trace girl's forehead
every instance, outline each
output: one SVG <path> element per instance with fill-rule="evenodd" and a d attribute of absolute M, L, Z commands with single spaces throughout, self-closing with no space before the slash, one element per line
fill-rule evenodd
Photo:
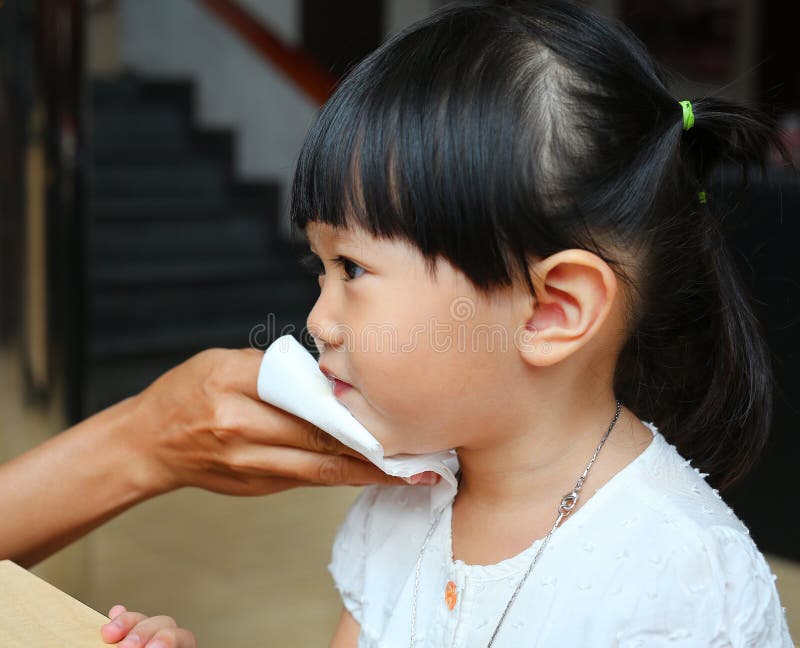
<path fill-rule="evenodd" d="M 304 230 L 310 244 L 315 247 L 319 245 L 348 244 L 365 243 L 368 238 L 367 232 L 359 228 L 347 227 L 348 228 L 334 227 L 325 223 L 321 223 L 310 221 Z"/>

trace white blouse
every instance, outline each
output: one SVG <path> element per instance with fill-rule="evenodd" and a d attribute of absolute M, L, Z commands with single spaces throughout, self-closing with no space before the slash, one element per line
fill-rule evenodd
<path fill-rule="evenodd" d="M 643 421 L 655 437 L 643 452 L 602 486 L 554 532 L 506 617 L 495 641 L 495 647 L 564 646 L 675 648 L 724 647 L 792 648 L 792 643 L 771 570 L 744 525 L 699 472 L 670 445 L 653 424 Z M 329 569 L 346 608 L 361 625 L 359 648 L 409 647 L 416 561 L 430 526 L 430 488 L 415 486 L 369 486 L 362 491 L 338 529 Z M 492 565 L 470 565 L 451 557 L 451 500 L 430 540 L 421 566 L 416 618 L 416 646 L 430 648 L 487 646 L 498 620 L 543 539 L 517 555 Z M 451 580 L 449 603 L 445 589 Z"/>

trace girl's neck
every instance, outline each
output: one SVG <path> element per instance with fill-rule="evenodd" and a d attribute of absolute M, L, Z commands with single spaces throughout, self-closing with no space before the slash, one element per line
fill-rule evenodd
<path fill-rule="evenodd" d="M 453 507 L 452 529 L 454 558 L 475 564 L 490 564 L 515 555 L 546 534 L 555 520 L 561 497 L 572 490 L 613 419 L 617 403 L 612 397 L 569 412 L 550 408 L 537 417 L 536 423 L 524 433 L 502 437 L 484 447 L 462 447 L 458 449 L 462 480 Z M 652 434 L 631 411 L 622 406 L 620 415 L 590 471 L 573 514 L 605 483 L 643 451 L 652 439 Z"/>

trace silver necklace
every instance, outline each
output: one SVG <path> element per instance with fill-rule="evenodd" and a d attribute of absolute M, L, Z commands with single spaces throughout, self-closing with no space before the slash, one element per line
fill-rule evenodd
<path fill-rule="evenodd" d="M 487 648 L 491 648 L 504 620 L 537 561 L 539 556 L 547 544 L 550 538 L 563 519 L 567 517 L 574 508 L 579 498 L 579 493 L 592 465 L 618 419 L 621 408 L 620 400 L 616 400 L 616 412 L 613 419 L 583 472 L 577 481 L 572 491 L 563 497 L 558 508 L 558 515 L 552 527 L 537 550 L 531 562 L 508 602 L 491 637 Z M 417 560 L 415 570 L 415 583 L 412 604 L 411 630 L 410 647 L 414 648 L 415 638 L 417 601 L 422 560 L 429 541 L 438 526 L 446 507 L 443 507 L 427 534 Z"/>

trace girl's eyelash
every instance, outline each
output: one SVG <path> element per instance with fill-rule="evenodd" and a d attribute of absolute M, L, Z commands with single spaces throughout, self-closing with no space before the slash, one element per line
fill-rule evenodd
<path fill-rule="evenodd" d="M 299 257 L 299 262 L 304 269 L 313 275 L 318 276 L 324 273 L 324 268 L 318 256 L 312 253 L 308 253 Z M 342 281 L 350 281 L 358 277 L 351 277 L 348 271 L 348 266 L 355 266 L 357 269 L 362 267 L 346 257 L 341 256 L 337 256 L 329 261 L 336 266 L 340 266 L 344 269 L 346 277 Z"/>

